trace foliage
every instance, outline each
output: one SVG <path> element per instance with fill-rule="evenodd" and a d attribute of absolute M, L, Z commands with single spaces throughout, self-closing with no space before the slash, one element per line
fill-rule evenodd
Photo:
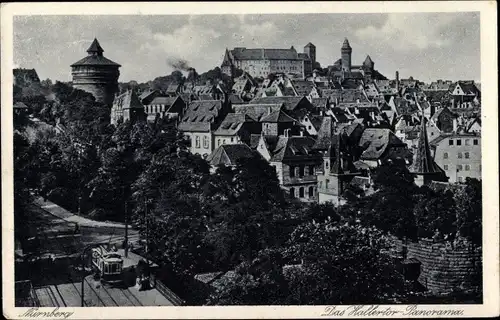
<path fill-rule="evenodd" d="M 285 253 L 294 261 L 302 261 L 301 267 L 293 269 L 289 277 L 290 281 L 290 292 L 286 302 L 290 304 L 344 304 L 367 303 L 382 303 L 388 301 L 390 297 L 404 291 L 404 282 L 400 275 L 393 269 L 392 263 L 382 251 L 388 247 L 387 241 L 382 232 L 372 228 L 363 227 L 359 224 L 339 223 L 332 220 L 328 220 L 320 223 L 310 222 L 302 224 L 295 230 L 290 239 L 290 245 Z"/>
<path fill-rule="evenodd" d="M 455 192 L 455 196 L 457 219 L 456 227 L 459 235 L 471 241 L 476 245 L 481 246 L 482 244 L 482 182 L 476 179 L 466 178 L 464 187 L 460 188 Z"/>
<path fill-rule="evenodd" d="M 288 284 L 283 272 L 283 261 L 282 256 L 278 251 L 266 249 L 259 252 L 255 259 L 249 262 L 244 262 L 237 266 L 236 270 L 223 277 L 219 282 L 217 289 L 208 299 L 207 304 L 210 305 L 278 305 L 285 301 L 288 291 Z"/>

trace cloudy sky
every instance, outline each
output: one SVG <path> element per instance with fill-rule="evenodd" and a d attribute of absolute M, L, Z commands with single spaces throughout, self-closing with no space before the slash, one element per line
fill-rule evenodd
<path fill-rule="evenodd" d="M 169 73 L 173 70 L 167 61 L 179 58 L 185 59 L 201 73 L 221 64 L 225 48 L 242 47 L 289 48 L 293 46 L 299 50 L 310 41 L 317 46 L 317 60 L 324 66 L 330 65 L 340 57 L 340 50 L 344 37 L 348 38 L 353 50 L 353 64 L 361 64 L 368 53 L 380 72 L 391 79 L 398 69 L 402 78 L 412 77 L 425 81 L 439 79 L 462 80 L 480 80 L 480 30 L 479 13 L 457 13 L 322 14 L 240 15 L 173 15 L 151 16 L 15 16 L 14 21 L 14 64 L 19 67 L 36 69 L 40 78 L 66 81 L 70 80 L 70 65 L 86 55 L 86 50 L 96 36 L 105 51 L 105 56 L 122 65 L 120 81 L 137 80 L 141 83 Z"/>

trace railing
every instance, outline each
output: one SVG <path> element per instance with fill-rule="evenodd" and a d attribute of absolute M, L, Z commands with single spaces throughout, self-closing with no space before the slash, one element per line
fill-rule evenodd
<path fill-rule="evenodd" d="M 180 306 L 184 304 L 184 301 L 180 298 L 172 291 L 167 287 L 163 283 L 162 281 L 158 279 L 152 273 L 151 278 L 152 282 L 153 280 L 154 286 L 154 287 L 170 301 L 175 306 Z"/>

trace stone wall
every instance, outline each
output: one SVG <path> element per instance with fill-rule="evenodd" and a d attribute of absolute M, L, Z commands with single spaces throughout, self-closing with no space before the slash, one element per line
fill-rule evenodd
<path fill-rule="evenodd" d="M 408 242 L 405 251 L 405 246 L 402 240 L 397 239 L 393 241 L 396 251 L 404 253 L 406 250 L 406 259 L 417 259 L 420 263 L 420 273 L 418 280 L 421 284 L 431 291 L 437 293 L 446 293 L 454 291 L 459 291 L 478 290 L 477 285 L 482 283 L 482 252 L 481 248 L 474 248 L 467 245 L 455 246 L 443 243 L 436 243 L 431 240 L 420 240 L 417 242 Z"/>

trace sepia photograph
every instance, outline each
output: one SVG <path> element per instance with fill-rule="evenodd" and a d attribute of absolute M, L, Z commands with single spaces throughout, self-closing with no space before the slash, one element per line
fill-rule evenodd
<path fill-rule="evenodd" d="M 1 208 L 3 221 L 9 216 L 10 251 L 2 257 L 12 265 L 11 288 L 13 318 L 75 318 L 79 307 L 323 306 L 312 316 L 335 317 L 453 317 L 467 315 L 459 306 L 498 306 L 498 287 L 485 296 L 487 279 L 498 281 L 498 229 L 485 240 L 487 225 L 498 228 L 498 181 L 497 126 L 496 54 L 484 62 L 483 5 L 477 10 L 453 10 L 364 12 L 358 2 L 359 12 L 306 12 L 240 12 L 172 13 L 167 10 L 89 13 L 84 12 L 29 14 L 10 14 L 10 48 L 6 48 L 2 31 L 2 185 L 11 184 L 10 206 Z M 9 157 L 4 149 L 5 135 L 10 138 Z M 488 241 L 490 258 L 486 267 L 485 245 Z M 4 51 L 9 50 L 9 65 L 4 60 Z M 94 317 L 106 317 L 104 308 Z M 489 125 L 488 138 L 482 133 Z"/>

